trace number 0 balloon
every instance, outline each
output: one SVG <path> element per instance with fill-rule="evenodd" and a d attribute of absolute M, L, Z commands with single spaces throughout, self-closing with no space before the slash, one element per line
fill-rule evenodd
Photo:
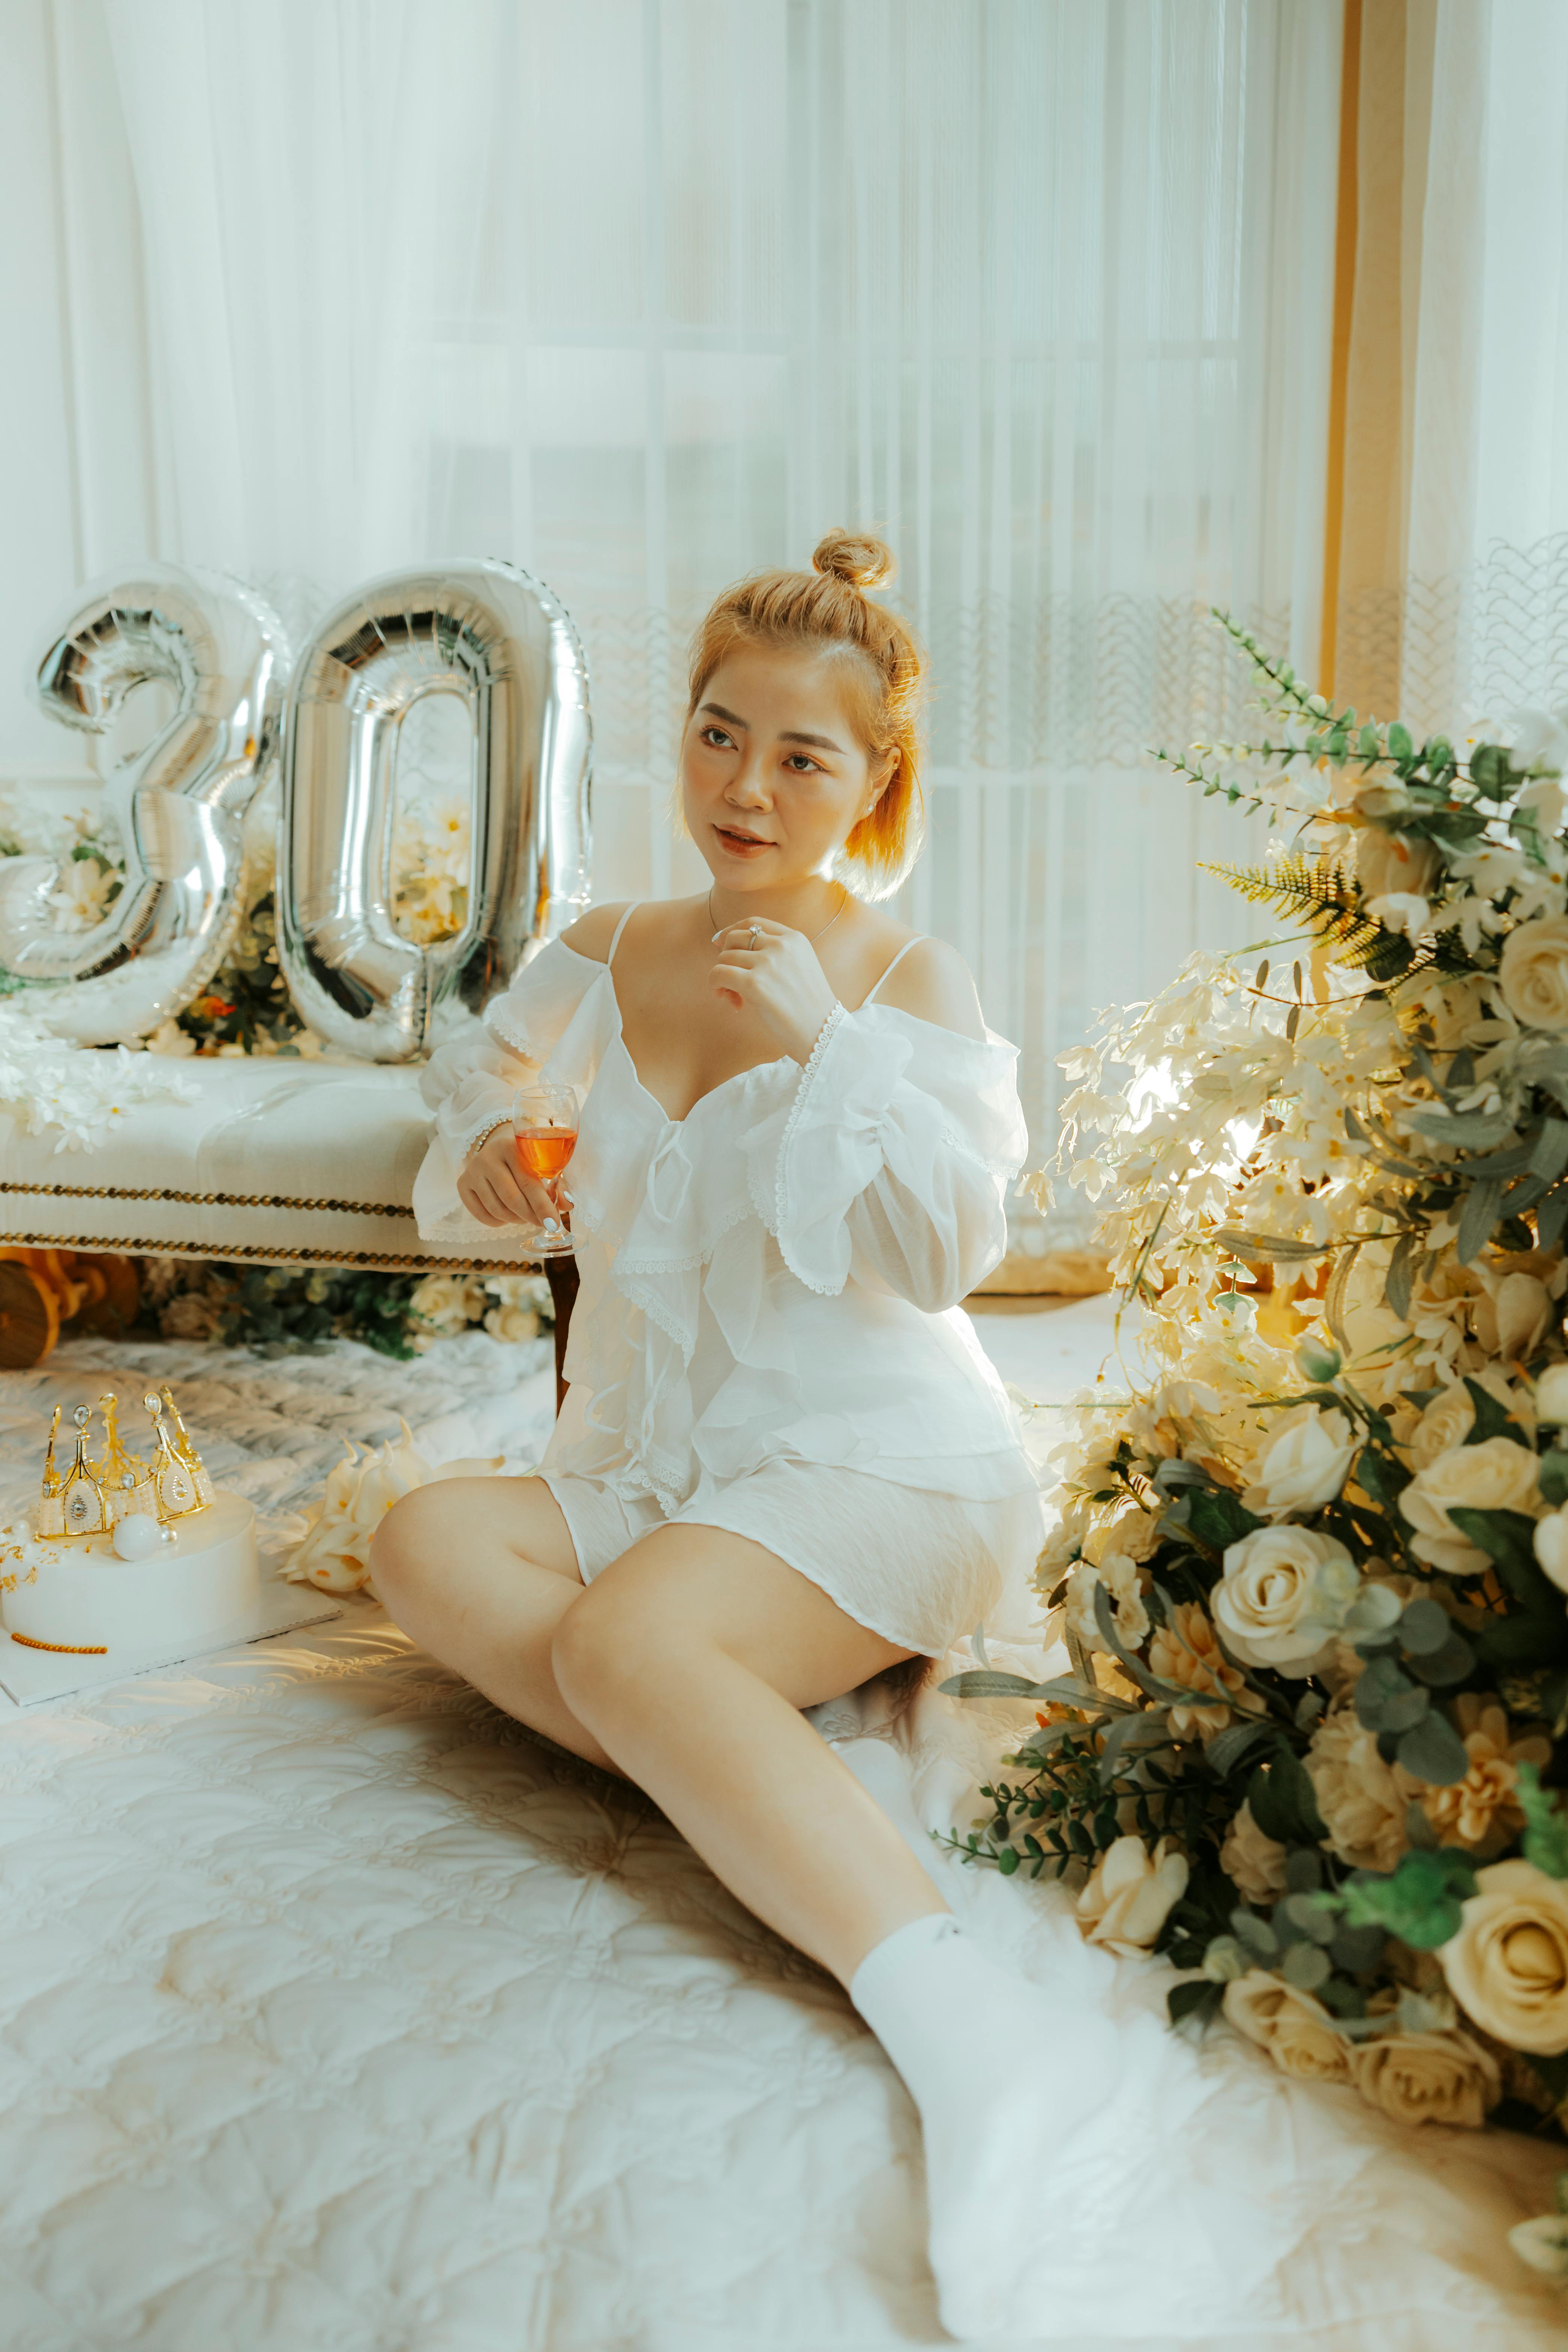
<path fill-rule="evenodd" d="M 370 1060 L 398 1061 L 422 1054 L 444 1008 L 479 1011 L 536 945 L 554 935 L 587 904 L 591 734 L 584 656 L 569 616 L 548 591 L 510 564 L 478 559 L 390 575 L 357 591 L 325 619 L 298 662 L 284 728 L 283 840 L 279 868 L 279 950 L 287 982 L 303 1019 L 332 1044 Z M 468 701 L 474 745 L 470 868 L 466 921 L 456 938 L 419 947 L 398 934 L 390 911 L 396 743 L 403 719 L 423 695 L 455 691 Z"/>

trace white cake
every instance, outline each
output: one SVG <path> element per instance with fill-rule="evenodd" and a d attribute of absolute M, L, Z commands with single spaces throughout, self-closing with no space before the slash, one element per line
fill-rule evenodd
<path fill-rule="evenodd" d="M 209 1507 L 162 1528 L 150 1517 L 127 1518 L 114 1530 L 68 1541 L 37 1538 L 31 1517 L 0 1527 L 0 1622 L 9 1636 L 53 1649 L 132 1654 L 204 1641 L 247 1619 L 260 1596 L 253 1507 L 236 1494 L 218 1490 Z"/>

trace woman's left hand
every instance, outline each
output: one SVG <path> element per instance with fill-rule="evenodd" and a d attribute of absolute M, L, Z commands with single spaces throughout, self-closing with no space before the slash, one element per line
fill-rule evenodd
<path fill-rule="evenodd" d="M 821 1030 L 838 1002 L 805 935 L 779 923 L 760 918 L 728 927 L 715 937 L 721 952 L 710 976 L 710 986 L 731 1005 L 752 1011 L 792 1058 L 803 1065 L 808 1060 Z"/>

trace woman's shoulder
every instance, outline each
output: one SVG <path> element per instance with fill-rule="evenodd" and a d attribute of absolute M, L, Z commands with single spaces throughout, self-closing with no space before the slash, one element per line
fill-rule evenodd
<path fill-rule="evenodd" d="M 559 934 L 563 943 L 585 959 L 601 963 L 607 962 L 613 939 L 621 919 L 634 902 L 616 902 L 595 907 Z"/>
<path fill-rule="evenodd" d="M 894 938 L 883 970 L 885 977 L 876 984 L 874 1003 L 904 1013 L 983 1043 L 987 1034 L 973 977 L 961 953 L 943 940 L 889 924 Z"/>

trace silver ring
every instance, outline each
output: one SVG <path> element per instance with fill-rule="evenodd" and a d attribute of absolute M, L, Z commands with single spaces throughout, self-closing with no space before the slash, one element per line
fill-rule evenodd
<path fill-rule="evenodd" d="M 759 928 L 753 923 L 750 928 L 750 933 L 749 943 L 751 951 L 756 951 L 758 945 L 760 935 Z"/>

